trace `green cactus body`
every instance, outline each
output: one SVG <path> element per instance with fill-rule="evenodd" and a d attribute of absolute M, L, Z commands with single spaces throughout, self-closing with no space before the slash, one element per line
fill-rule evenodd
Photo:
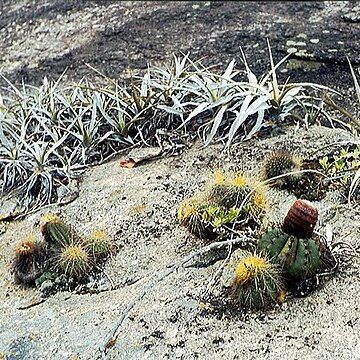
<path fill-rule="evenodd" d="M 289 240 L 290 245 L 287 254 L 285 262 L 285 267 L 290 275 L 297 277 L 304 277 L 307 271 L 306 267 L 305 246 L 303 239 L 299 239 L 295 237 L 290 238 L 294 241 Z"/>
<path fill-rule="evenodd" d="M 265 233 L 259 240 L 257 246 L 257 252 L 261 252 L 265 251 L 268 255 L 270 259 L 277 258 L 281 252 L 285 252 L 283 251 L 289 239 L 289 235 L 283 232 L 281 229 L 275 228 Z"/>
<path fill-rule="evenodd" d="M 214 203 L 218 205 L 227 208 L 235 207 L 233 208 L 239 208 L 244 200 L 251 190 L 247 185 L 241 186 L 242 187 L 229 184 L 222 184 L 220 185 L 214 185 L 209 196 L 209 200 Z"/>
<path fill-rule="evenodd" d="M 70 243 L 72 238 L 72 234 L 71 230 L 66 224 L 62 223 L 57 223 L 53 224 L 48 224 L 47 226 L 47 230 L 49 237 L 50 241 L 54 243 L 59 246 L 63 246 L 71 244 Z"/>
<path fill-rule="evenodd" d="M 322 265 L 321 256 L 320 257 L 321 253 L 320 248 L 318 244 L 318 242 L 313 239 L 308 239 L 309 253 L 309 255 L 312 260 L 313 268 L 316 269 L 314 272 Z"/>
<path fill-rule="evenodd" d="M 113 244 L 112 242 L 105 232 L 100 230 L 95 230 L 91 235 L 85 242 L 85 247 L 87 251 L 92 257 L 95 261 L 100 259 L 105 258 L 109 255 L 110 255 L 113 249 Z"/>
<path fill-rule="evenodd" d="M 251 188 L 249 185 L 249 177 L 245 174 L 241 173 L 231 174 L 225 174 L 218 172 L 216 174 L 209 192 L 208 197 L 209 202 L 217 206 L 221 206 L 227 208 L 239 208 L 245 199 L 246 196 L 251 192 Z"/>
<path fill-rule="evenodd" d="M 271 307 L 280 302 L 280 296 L 283 292 L 282 287 L 281 273 L 278 266 L 270 262 L 267 258 L 246 252 L 244 252 L 245 257 L 238 263 L 234 280 L 232 285 L 233 289 L 233 294 L 236 301 L 242 308 L 257 310 L 264 309 Z"/>
<path fill-rule="evenodd" d="M 44 216 L 41 220 L 41 231 L 45 239 L 50 245 L 50 246 L 54 248 L 67 246 L 73 241 L 76 236 L 74 232 L 69 225 L 65 223 L 57 216 L 53 214 L 49 214 Z"/>
<path fill-rule="evenodd" d="M 267 253 L 270 259 L 282 265 L 285 273 L 295 278 L 304 279 L 314 275 L 321 266 L 321 259 L 320 250 L 317 241 L 311 238 L 299 238 L 295 236 L 286 234 L 281 229 L 273 229 L 264 234 L 260 239 L 257 246 L 257 251 Z"/>
<path fill-rule="evenodd" d="M 291 276 L 299 278 L 304 278 L 315 275 L 321 264 L 320 251 L 318 245 L 314 239 L 298 239 L 297 243 L 296 252 L 296 256 L 294 261 L 287 264 L 287 271 Z"/>

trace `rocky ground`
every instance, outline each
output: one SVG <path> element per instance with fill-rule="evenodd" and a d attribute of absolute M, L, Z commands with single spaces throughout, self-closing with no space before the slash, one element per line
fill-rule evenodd
<path fill-rule="evenodd" d="M 86 171 L 81 182 L 79 197 L 67 205 L 50 207 L 29 215 L 23 220 L 0 224 L 0 300 L 2 304 L 0 319 L 0 359 L 101 359 L 103 349 L 123 310 L 150 284 L 148 292 L 132 308 L 119 330 L 118 340 L 107 349 L 108 359 L 252 359 L 257 356 L 263 359 L 360 359 L 360 330 L 358 297 L 360 264 L 357 257 L 342 266 L 336 276 L 307 298 L 292 298 L 271 312 L 250 314 L 225 308 L 220 297 L 217 303 L 204 303 L 202 298 L 206 288 L 222 261 L 208 256 L 194 259 L 156 284 L 152 281 L 170 266 L 203 245 L 177 223 L 176 214 L 180 202 L 202 188 L 215 169 L 247 169 L 258 175 L 262 160 L 272 149 L 287 147 L 308 159 L 326 155 L 330 143 L 354 139 L 347 131 L 314 125 L 308 128 L 292 126 L 281 129 L 276 136 L 257 138 L 234 146 L 229 156 L 219 144 L 203 149 L 198 142 L 180 156 L 165 158 L 130 169 L 120 167 L 119 162 L 127 157 L 142 158 L 157 149 L 135 149 L 121 158 Z M 1 67 L 4 74 L 14 82 L 39 83 L 43 76 L 57 77 L 68 67 L 67 80 L 78 80 L 85 75 L 100 83 L 102 79 L 86 67 L 87 63 L 112 77 L 127 78 L 129 69 L 142 70 L 148 62 L 158 64 L 169 58 L 174 51 L 190 51 L 194 58 L 206 56 L 209 63 L 225 64 L 233 58 L 240 59 L 239 46 L 243 47 L 250 64 L 261 72 L 267 67 L 266 36 L 271 42 L 275 58 L 280 59 L 290 48 L 296 48 L 296 54 L 282 70 L 281 75 L 299 81 L 313 81 L 337 88 L 348 94 L 352 84 L 345 58 L 346 54 L 356 67 L 360 61 L 358 4 L 347 2 L 151 2 L 63 1 L 4 1 L 0 9 Z M 91 277 L 89 282 L 74 291 L 61 291 L 47 297 L 37 290 L 15 285 L 11 268 L 14 247 L 29 231 L 38 231 L 39 217 L 49 211 L 57 212 L 86 235 L 94 228 L 102 228 L 114 239 L 119 251 L 106 263 L 104 271 Z M 323 232 L 327 223 L 333 227 L 334 239 L 355 245 L 359 237 L 359 203 L 346 204 L 340 192 L 332 192 L 316 204 L 320 211 L 319 231 Z M 286 192 L 270 189 L 268 214 L 271 219 L 280 219 L 296 197 Z M 212 291 L 219 294 L 219 284 Z"/>
<path fill-rule="evenodd" d="M 294 81 L 314 81 L 330 86 L 339 86 L 343 90 L 350 87 L 351 82 L 346 61 L 347 55 L 354 65 L 360 62 L 360 51 L 357 39 L 359 31 L 359 6 L 357 2 L 341 1 L 311 2 L 222 2 L 170 1 L 166 2 L 146 1 L 134 3 L 130 1 L 104 1 L 58 0 L 52 1 L 4 0 L 0 8 L 0 29 L 2 57 L 0 63 L 3 73 L 13 81 L 32 83 L 39 83 L 44 76 L 56 78 L 67 68 L 67 78 L 78 80 L 85 75 L 96 80 L 95 72 L 90 71 L 86 64 L 93 66 L 108 76 L 115 78 L 129 77 L 129 70 L 145 69 L 149 63 L 159 64 L 170 59 L 172 53 L 189 52 L 195 60 L 204 56 L 210 65 L 219 64 L 224 66 L 234 58 L 240 63 L 241 55 L 238 47 L 242 47 L 254 71 L 260 75 L 269 64 L 266 46 L 266 38 L 270 41 L 275 59 L 280 59 L 290 51 L 297 51 L 283 70 L 284 78 L 290 75 Z"/>

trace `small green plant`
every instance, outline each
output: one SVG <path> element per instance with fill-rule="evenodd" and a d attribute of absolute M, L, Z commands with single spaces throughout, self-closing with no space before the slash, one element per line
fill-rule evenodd
<path fill-rule="evenodd" d="M 235 222 L 239 215 L 239 210 L 235 208 L 225 209 L 227 208 L 219 207 L 220 206 L 209 205 L 209 207 L 204 211 L 203 216 L 204 220 L 206 221 L 213 227 L 215 232 L 218 232 L 221 227 L 221 226 L 229 224 Z"/>
<path fill-rule="evenodd" d="M 37 278 L 41 276 L 46 269 L 47 265 L 47 252 L 45 247 L 42 243 L 37 240 L 35 236 L 29 235 L 26 239 L 19 244 L 15 249 L 15 255 L 13 263 L 13 267 L 16 280 L 19 282 L 27 284 L 34 283 Z"/>
<path fill-rule="evenodd" d="M 284 292 L 282 282 L 280 267 L 274 264 L 262 255 L 254 254 L 244 251 L 243 258 L 238 264 L 236 270 L 234 279 L 232 285 L 234 299 L 239 306 L 246 309 L 259 310 L 263 310 L 274 306 L 281 301 Z"/>
<path fill-rule="evenodd" d="M 181 225 L 183 225 L 187 227 L 191 233 L 200 238 L 207 239 L 212 239 L 218 235 L 221 231 L 222 226 L 230 224 L 237 220 L 240 210 L 233 208 L 228 209 L 224 207 L 212 204 L 205 199 L 200 199 L 192 198 L 187 200 L 183 201 L 178 211 L 178 219 Z"/>
<path fill-rule="evenodd" d="M 319 160 L 319 164 L 329 177 L 332 180 L 333 184 L 338 184 L 342 186 L 350 186 L 351 181 L 354 172 L 358 171 L 360 168 L 360 144 L 355 144 L 351 147 L 343 147 L 336 153 L 331 156 L 325 156 Z"/>
<path fill-rule="evenodd" d="M 225 225 L 230 225 L 238 222 L 242 224 L 258 224 L 265 214 L 266 200 L 264 189 L 259 186 L 255 186 L 256 181 L 240 173 L 226 175 L 221 172 L 217 172 L 208 189 L 198 198 L 192 198 L 184 201 L 181 205 L 178 211 L 178 219 L 180 223 L 185 226 L 195 235 L 201 238 L 213 238 L 224 230 Z M 249 185 L 252 180 L 253 184 Z"/>

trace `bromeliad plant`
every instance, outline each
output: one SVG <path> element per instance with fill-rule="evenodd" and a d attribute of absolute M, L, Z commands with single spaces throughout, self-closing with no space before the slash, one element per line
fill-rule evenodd
<path fill-rule="evenodd" d="M 149 67 L 145 74 L 139 77 L 133 76 L 130 84 L 122 86 L 116 81 L 106 78 L 106 87 L 96 87 L 85 79 L 74 85 L 63 85 L 63 75 L 56 82 L 45 79 L 40 87 L 25 85 L 18 88 L 7 80 L 9 87 L 7 96 L 0 94 L 0 188 L 2 196 L 16 196 L 25 212 L 59 200 L 58 190 L 60 186 L 67 186 L 73 175 L 88 165 L 105 161 L 127 147 L 144 145 L 163 146 L 164 140 L 160 134 L 170 134 L 177 139 L 170 146 L 184 148 L 184 137 L 194 138 L 197 134 L 207 145 L 214 141 L 225 142 L 229 148 L 233 141 L 248 139 L 270 124 L 280 124 L 292 115 L 295 109 L 309 110 L 315 108 L 326 116 L 320 99 L 305 93 L 305 89 L 317 91 L 334 91 L 316 84 L 279 84 L 276 74 L 277 69 L 285 62 L 289 55 L 274 65 L 271 49 L 268 43 L 271 70 L 259 80 L 250 69 L 243 54 L 246 78 L 242 80 L 240 71 L 235 69 L 235 61 L 231 61 L 225 70 L 220 73 L 198 61 L 193 61 L 186 55 L 179 57 L 175 56 L 171 64 L 164 67 Z M 170 148 L 168 153 L 174 153 Z"/>

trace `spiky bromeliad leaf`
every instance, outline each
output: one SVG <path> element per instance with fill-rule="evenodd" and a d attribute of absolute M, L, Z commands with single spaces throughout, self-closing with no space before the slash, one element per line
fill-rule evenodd
<path fill-rule="evenodd" d="M 210 133 L 204 145 L 205 146 L 207 146 L 212 141 L 218 130 L 223 119 L 225 113 L 228 107 L 228 105 L 223 105 L 217 113 L 214 119 L 214 122 Z"/>
<path fill-rule="evenodd" d="M 347 58 L 349 65 L 350 69 L 354 84 L 356 93 L 358 99 L 359 105 L 360 103 L 360 86 L 356 76 L 354 70 L 348 57 Z"/>
<path fill-rule="evenodd" d="M 348 197 L 348 201 L 349 203 L 351 202 L 351 198 L 359 184 L 360 178 L 360 168 L 355 174 L 350 186 Z"/>
<path fill-rule="evenodd" d="M 249 116 L 259 112 L 259 116 L 256 125 L 259 129 L 262 123 L 264 115 L 263 111 L 269 108 L 268 100 L 269 100 L 268 96 L 263 95 L 257 96 L 259 95 L 247 95 L 247 96 L 242 104 L 239 112 L 237 116 L 233 122 L 229 131 L 228 136 L 227 146 L 229 148 L 236 133 L 242 124 L 246 121 Z M 254 98 L 258 98 L 257 99 L 253 101 Z"/>

